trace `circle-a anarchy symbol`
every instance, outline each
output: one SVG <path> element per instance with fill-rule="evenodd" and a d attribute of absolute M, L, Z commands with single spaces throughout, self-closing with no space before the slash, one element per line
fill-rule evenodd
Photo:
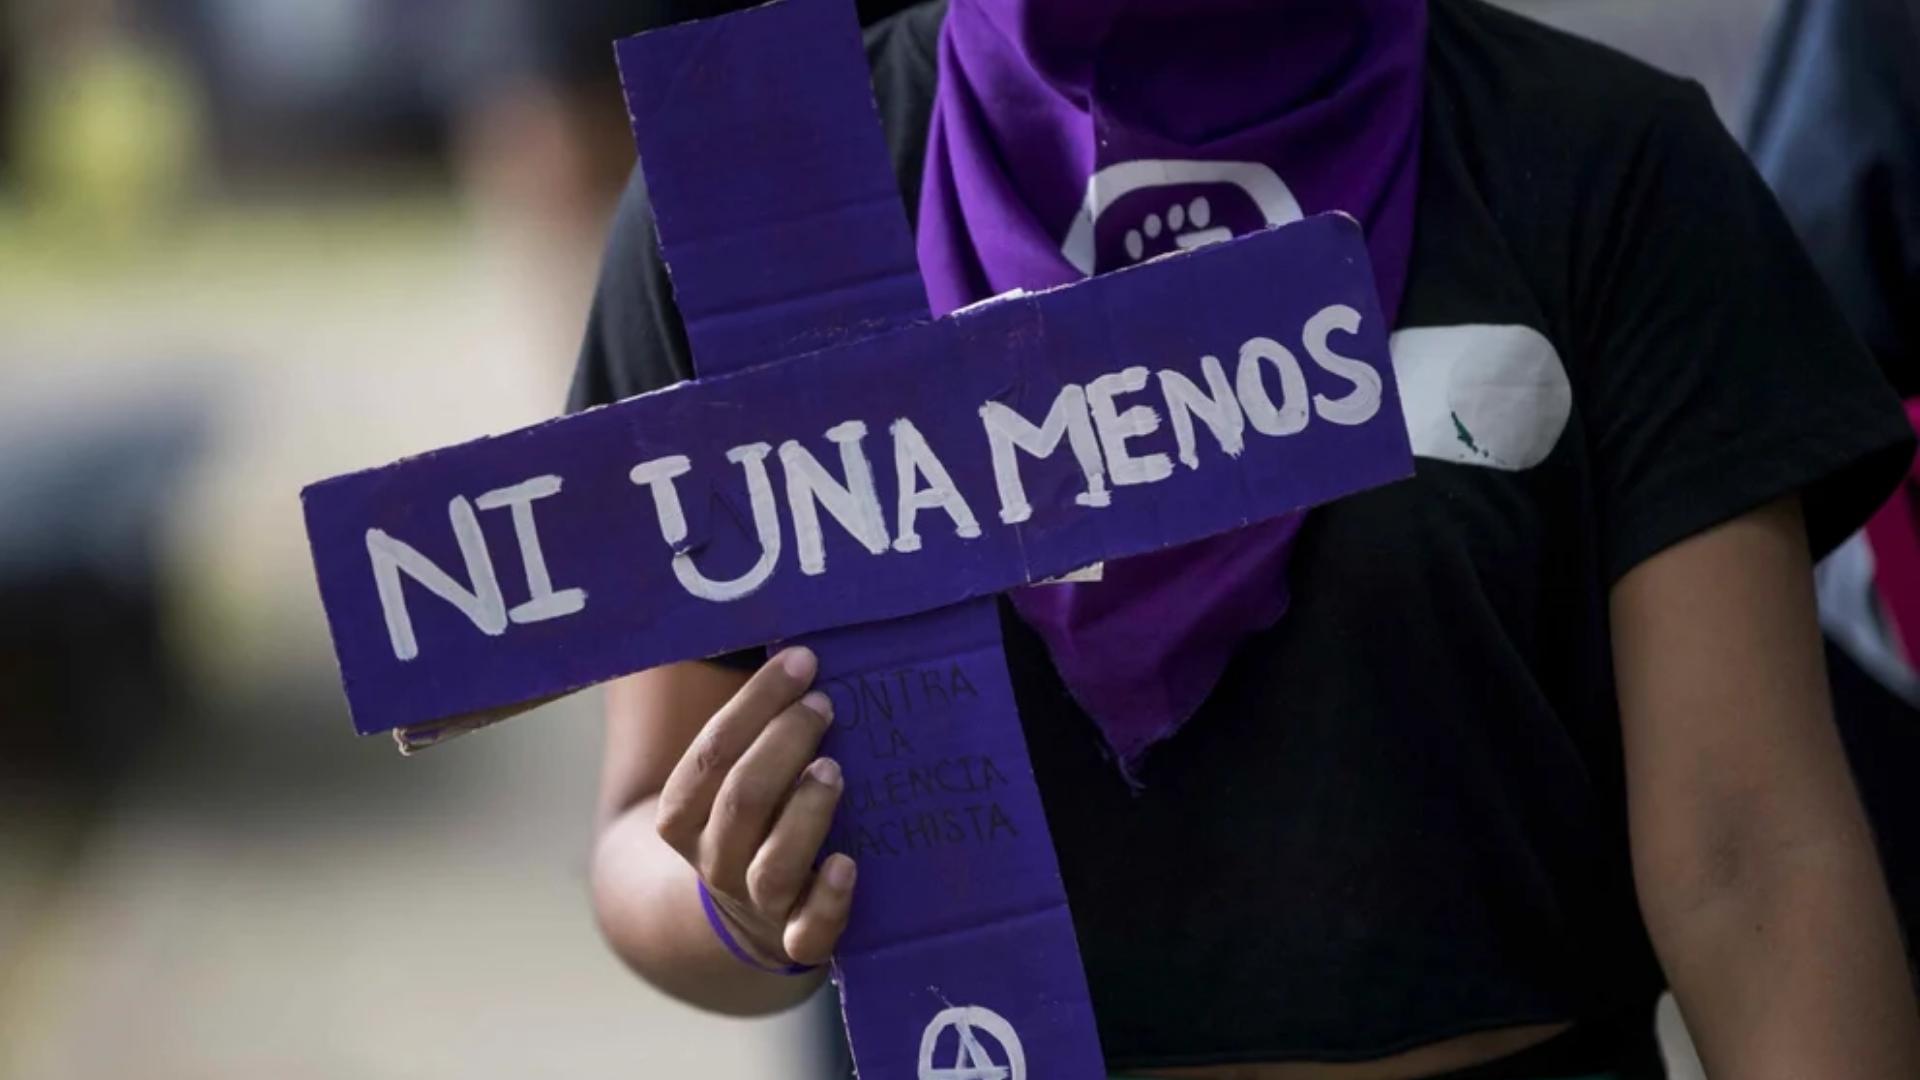
<path fill-rule="evenodd" d="M 919 1055 L 918 1080 L 1025 1080 L 1026 1066 L 1023 1047 L 1011 1024 L 998 1014 L 982 1006 L 951 1007 L 936 1015 L 923 1034 Z M 934 1060 L 942 1036 L 949 1029 L 956 1031 L 957 1039 L 951 1066 L 941 1067 Z M 1005 1060 L 998 1063 L 979 1037 L 982 1033 L 997 1045 Z"/>

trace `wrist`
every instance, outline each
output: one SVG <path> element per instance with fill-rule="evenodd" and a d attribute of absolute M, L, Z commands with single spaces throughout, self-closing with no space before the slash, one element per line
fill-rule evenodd
<path fill-rule="evenodd" d="M 707 920 L 716 937 L 732 956 L 743 964 L 767 974 L 792 977 L 806 975 L 818 970 L 817 965 L 797 964 L 784 954 L 784 950 L 771 950 L 755 941 L 725 910 L 708 888 L 703 879 L 697 882 L 698 895 Z"/>

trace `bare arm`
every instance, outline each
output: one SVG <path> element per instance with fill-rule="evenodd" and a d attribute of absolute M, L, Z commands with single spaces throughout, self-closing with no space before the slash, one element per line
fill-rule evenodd
<path fill-rule="evenodd" d="M 1611 601 L 1636 882 L 1647 926 L 1711 1076 L 1753 1080 L 1771 1077 L 1870 1078 L 1892 1080 L 1920 1077 L 1920 1018 L 1878 862 L 1832 719 L 1815 615 L 1805 531 L 1798 500 L 1786 500 L 1677 545 L 1633 570 L 1614 589 Z"/>
<path fill-rule="evenodd" d="M 737 1015 L 761 1015 L 792 1007 L 815 992 L 825 975 L 783 976 L 758 972 L 727 951 L 707 922 L 696 891 L 704 877 L 739 942 L 767 966 L 824 963 L 844 926 L 853 884 L 851 861 L 836 855 L 816 871 L 813 866 L 842 787 L 836 765 L 813 759 L 832 712 L 820 695 L 802 696 L 813 678 L 813 659 L 805 654 L 800 671 L 782 665 L 792 652 L 777 657 L 752 678 L 702 662 L 674 665 L 631 677 L 609 688 L 598 838 L 592 863 L 595 912 L 610 945 L 636 972 L 667 993 L 704 1008 Z"/>

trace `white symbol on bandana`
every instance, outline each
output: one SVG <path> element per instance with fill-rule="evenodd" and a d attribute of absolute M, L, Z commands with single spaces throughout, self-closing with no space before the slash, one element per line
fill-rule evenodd
<path fill-rule="evenodd" d="M 1091 276 L 1096 268 L 1095 224 L 1117 201 L 1135 192 L 1165 187 L 1220 184 L 1238 188 L 1258 207 L 1269 227 L 1300 221 L 1305 216 L 1293 193 L 1275 171 L 1262 163 L 1143 159 L 1107 166 L 1091 176 L 1083 203 L 1062 246 L 1063 257 L 1082 273 Z M 1139 262 L 1147 242 L 1160 236 L 1163 231 L 1173 233 L 1176 245 L 1184 251 L 1233 237 L 1231 230 L 1214 225 L 1211 202 L 1204 197 L 1172 204 L 1164 213 L 1151 213 L 1125 236 L 1129 259 Z"/>
<path fill-rule="evenodd" d="M 1026 1080 L 1026 1066 L 1023 1048 L 1011 1024 L 997 1013 L 983 1007 L 969 1006 L 949 1008 L 936 1015 L 923 1034 L 919 1053 L 918 1080 Z M 957 1034 L 950 1067 L 936 1066 L 935 1059 L 942 1037 L 949 1029 Z M 998 1061 L 981 1039 L 982 1034 L 996 1044 L 1005 1061 Z"/>

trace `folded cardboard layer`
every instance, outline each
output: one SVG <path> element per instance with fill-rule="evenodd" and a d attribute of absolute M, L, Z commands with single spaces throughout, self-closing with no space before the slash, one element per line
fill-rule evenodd
<path fill-rule="evenodd" d="M 1074 931 L 1007 671 L 995 601 L 981 599 L 899 620 L 850 627 L 807 638 L 822 662 L 819 684 L 835 702 L 835 720 L 821 752 L 841 763 L 846 786 L 828 848 L 854 856 L 860 868 L 853 913 L 833 961 L 847 1027 L 862 1080 L 917 1080 L 930 1075 L 996 1075 L 967 1069 L 1010 1067 L 1013 1054 L 1036 1076 L 1104 1080 L 1105 1070 Z M 968 1017 L 980 1022 L 979 1034 L 967 1029 Z"/>

